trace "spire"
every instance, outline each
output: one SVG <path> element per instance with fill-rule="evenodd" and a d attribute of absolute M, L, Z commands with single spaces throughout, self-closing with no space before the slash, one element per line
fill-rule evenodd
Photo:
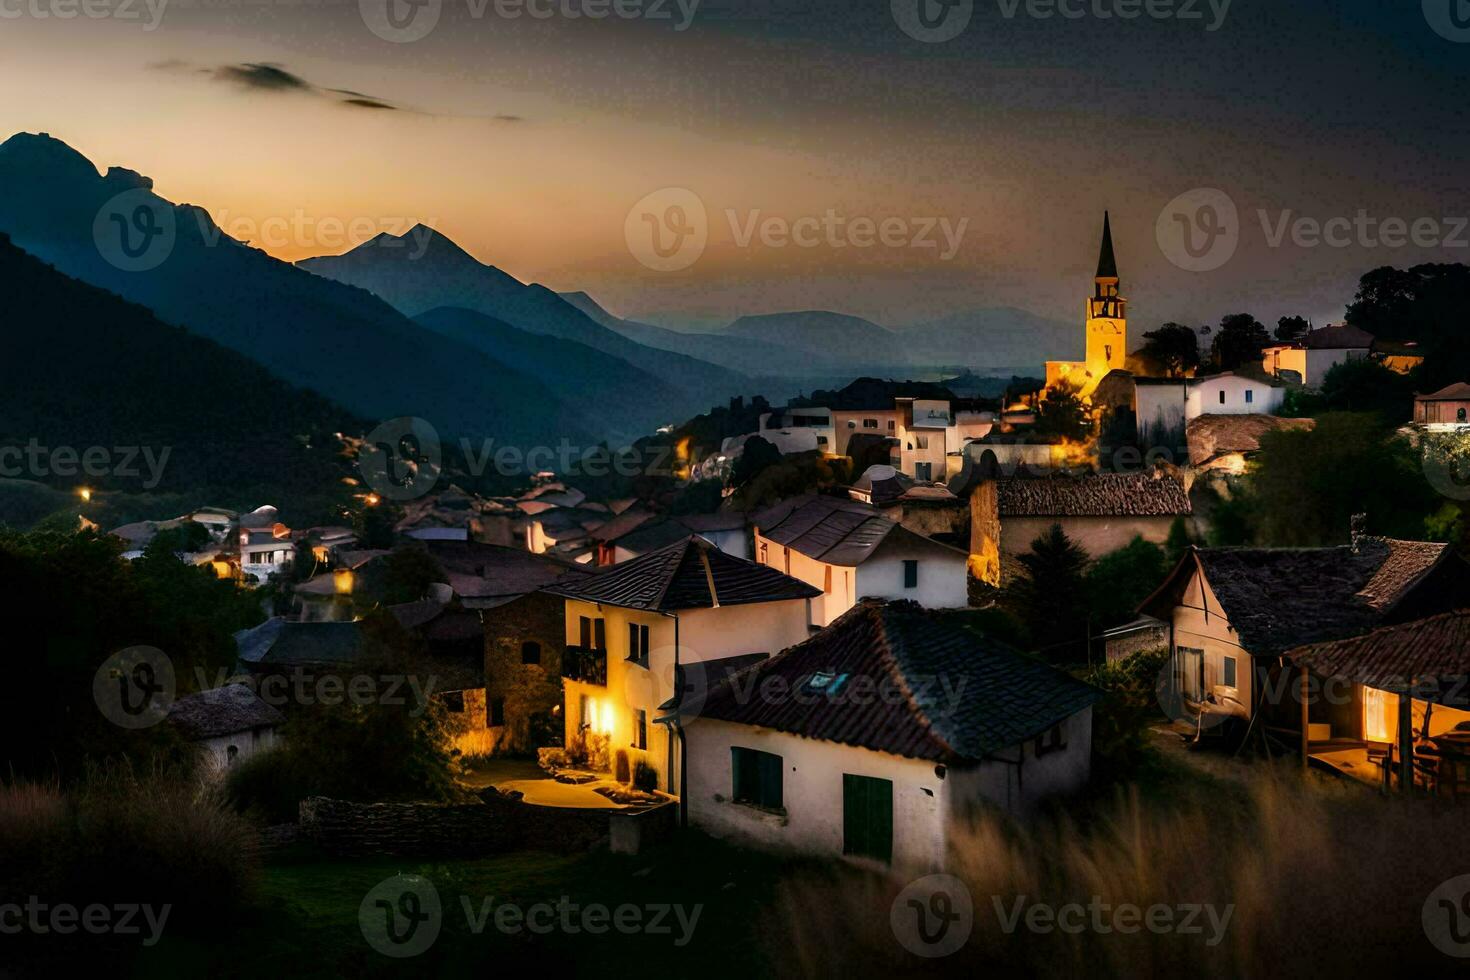
<path fill-rule="evenodd" d="M 1110 227 L 1109 213 L 1105 211 L 1103 232 L 1096 278 L 1118 278 Z"/>

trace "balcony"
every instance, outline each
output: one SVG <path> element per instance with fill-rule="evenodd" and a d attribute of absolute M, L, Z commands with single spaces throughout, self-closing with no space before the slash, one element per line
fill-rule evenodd
<path fill-rule="evenodd" d="M 607 650 L 568 645 L 562 660 L 562 675 L 564 679 L 602 686 L 607 685 Z"/>

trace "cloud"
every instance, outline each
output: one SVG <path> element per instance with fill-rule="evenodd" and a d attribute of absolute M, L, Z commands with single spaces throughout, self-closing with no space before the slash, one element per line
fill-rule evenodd
<path fill-rule="evenodd" d="M 306 94 L 350 108 L 383 111 L 401 111 L 400 107 L 387 100 L 352 90 L 321 87 L 275 63 L 256 63 L 246 62 L 214 67 L 196 67 L 178 58 L 148 64 L 148 69 L 167 72 L 198 74 L 254 92 L 276 94 Z"/>
<path fill-rule="evenodd" d="M 214 77 L 219 80 L 231 82 L 250 89 L 270 91 L 313 91 L 314 87 L 298 76 L 277 65 L 268 63 L 244 63 L 233 65 L 223 66 L 214 70 Z"/>

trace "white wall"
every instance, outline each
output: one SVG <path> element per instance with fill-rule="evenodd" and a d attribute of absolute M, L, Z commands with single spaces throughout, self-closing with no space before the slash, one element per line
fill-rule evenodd
<path fill-rule="evenodd" d="M 274 746 L 279 740 L 274 728 L 266 727 L 197 741 L 195 744 L 204 749 L 204 766 L 212 773 L 222 773 L 231 766 L 229 751 L 232 746 L 237 750 L 233 764 L 237 766 L 255 754 Z"/>
<path fill-rule="evenodd" d="M 856 594 L 858 598 L 871 597 L 912 600 L 929 609 L 961 608 L 968 605 L 967 555 L 956 552 L 952 555 L 932 548 L 884 544 L 881 553 L 857 567 Z M 904 563 L 905 559 L 918 560 L 918 583 L 916 588 L 904 588 Z"/>
<path fill-rule="evenodd" d="M 1256 380 L 1237 376 L 1220 376 L 1190 383 L 1185 412 L 1187 419 L 1193 419 L 1203 414 L 1271 414 L 1279 408 L 1284 400 L 1285 388 L 1272 386 Z"/>

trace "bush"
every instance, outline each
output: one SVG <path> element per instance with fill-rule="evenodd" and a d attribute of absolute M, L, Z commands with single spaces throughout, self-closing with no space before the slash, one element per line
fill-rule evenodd
<path fill-rule="evenodd" d="M 1102 664 L 1089 671 L 1086 680 L 1106 693 L 1093 709 L 1093 771 L 1095 779 L 1118 779 L 1135 773 L 1148 755 L 1148 728 L 1162 717 L 1157 690 L 1158 680 L 1169 659 L 1168 648 L 1140 651 L 1120 661 Z"/>
<path fill-rule="evenodd" d="M 632 778 L 633 786 L 642 792 L 651 793 L 658 789 L 658 779 L 656 770 L 645 761 L 639 760 L 634 765 Z"/>

